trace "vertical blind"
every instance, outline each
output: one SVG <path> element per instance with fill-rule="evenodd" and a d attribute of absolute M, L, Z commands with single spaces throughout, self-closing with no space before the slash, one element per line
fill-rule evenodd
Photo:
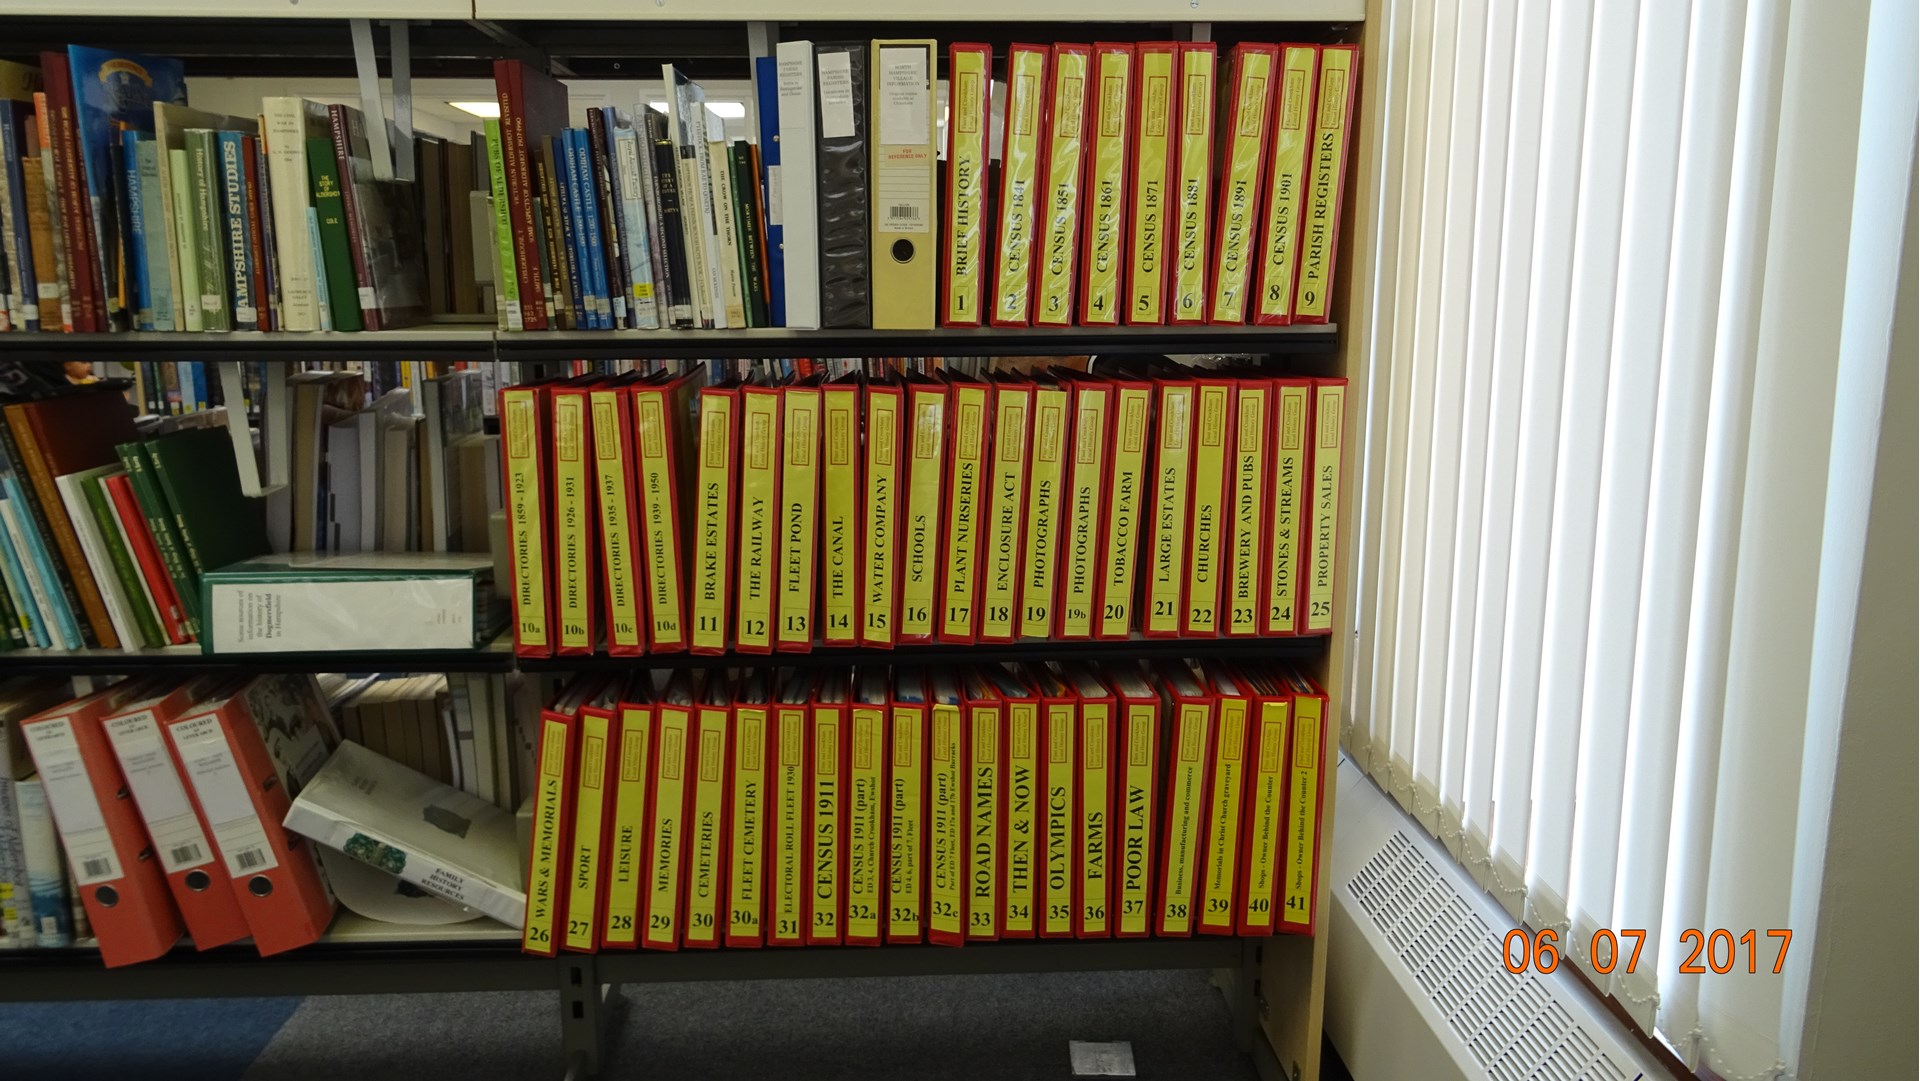
<path fill-rule="evenodd" d="M 1915 149 L 1915 11 L 1906 0 L 1379 0 L 1370 30 L 1371 172 L 1360 179 L 1362 208 L 1364 444 L 1344 747 L 1521 922 L 1559 932 L 1566 956 L 1689 1063 L 1730 1079 L 1791 1079 L 1798 1059 L 1839 723 Z M 1688 974 L 1686 929 L 1757 930 L 1758 971 Z M 1630 973 L 1624 960 L 1590 948 L 1600 930 L 1644 929 L 1645 949 Z M 1782 974 L 1774 975 L 1775 927 L 1796 932 Z"/>

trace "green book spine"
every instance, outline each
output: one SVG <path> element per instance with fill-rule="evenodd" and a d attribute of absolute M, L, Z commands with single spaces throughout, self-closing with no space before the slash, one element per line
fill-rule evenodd
<path fill-rule="evenodd" d="M 13 602 L 12 594 L 18 587 L 13 578 L 9 562 L 0 555 L 0 651 L 12 650 L 27 645 L 28 625 Z M 0 528 L 0 545 L 11 545 L 9 540 Z"/>
<path fill-rule="evenodd" d="M 489 181 L 495 225 L 495 238 L 499 256 L 499 279 L 496 283 L 498 306 L 506 316 L 508 330 L 523 330 L 516 261 L 513 254 L 512 229 L 499 120 L 486 120 L 485 125 Z"/>
<path fill-rule="evenodd" d="M 218 133 L 207 129 L 189 129 L 185 132 L 192 190 L 193 255 L 197 260 L 203 330 L 217 332 L 230 331 L 232 327 L 224 253 L 226 249 L 218 148 Z"/>
<path fill-rule="evenodd" d="M 169 643 L 159 624 L 141 577 L 141 573 L 125 543 L 113 508 L 99 476 L 89 476 L 79 483 L 96 524 L 140 634 L 148 648 L 158 648 Z"/>
<path fill-rule="evenodd" d="M 184 544 L 173 520 L 170 508 L 155 478 L 143 444 L 129 443 L 117 446 L 116 450 L 127 471 L 138 502 L 180 599 L 188 630 L 198 637 L 198 582 L 184 554 Z"/>
<path fill-rule="evenodd" d="M 175 236 L 171 239 L 180 255 L 178 260 L 185 330 L 196 333 L 205 329 L 200 303 L 199 266 L 193 243 L 194 198 L 189 157 L 185 149 L 169 149 L 168 153 L 170 166 L 169 178 L 175 212 L 173 219 Z"/>
<path fill-rule="evenodd" d="M 363 325 L 338 168 L 331 138 L 316 137 L 307 139 L 307 159 L 313 208 L 317 217 L 329 308 L 334 331 L 360 331 Z"/>
<path fill-rule="evenodd" d="M 762 254 L 762 241 L 756 196 L 758 182 L 749 145 L 743 140 L 733 142 L 728 150 L 737 223 L 736 233 L 742 239 L 739 247 L 746 314 L 750 327 L 767 327 L 770 322 Z"/>

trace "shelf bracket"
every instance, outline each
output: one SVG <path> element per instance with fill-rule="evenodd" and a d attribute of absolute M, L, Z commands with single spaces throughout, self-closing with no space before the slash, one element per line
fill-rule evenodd
<path fill-rule="evenodd" d="M 599 984 L 594 956 L 590 954 L 563 954 L 558 960 L 562 1042 L 567 1081 L 581 1081 L 598 1076 L 602 1070 L 605 1041 L 606 1018 L 605 997 L 609 989 Z"/>

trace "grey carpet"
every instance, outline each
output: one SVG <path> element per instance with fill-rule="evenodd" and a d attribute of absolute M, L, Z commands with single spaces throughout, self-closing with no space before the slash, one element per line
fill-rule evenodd
<path fill-rule="evenodd" d="M 1226 1005 L 1204 972 L 1121 973 L 809 980 L 629 986 L 612 1002 L 608 1057 L 601 1076 L 609 1081 L 715 1081 L 770 1077 L 788 1081 L 948 1081 L 1069 1079 L 1068 1040 L 1126 1040 L 1132 1043 L 1139 1078 L 1190 1081 L 1254 1081 L 1253 1067 L 1233 1047 Z M 559 1078 L 558 998 L 541 992 L 309 998 L 246 1074 L 251 1081 L 480 1081 Z"/>

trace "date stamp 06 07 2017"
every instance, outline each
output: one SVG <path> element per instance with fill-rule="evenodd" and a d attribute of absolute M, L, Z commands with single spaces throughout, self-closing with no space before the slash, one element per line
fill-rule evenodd
<path fill-rule="evenodd" d="M 1688 953 L 1676 971 L 1683 974 L 1727 974 L 1739 969 L 1751 975 L 1762 972 L 1767 959 L 1761 955 L 1778 943 L 1771 964 L 1772 974 L 1782 973 L 1794 933 L 1789 929 L 1748 930 L 1738 935 L 1727 929 L 1702 930 L 1689 928 L 1679 933 L 1679 948 Z M 1507 934 L 1504 941 L 1504 961 L 1509 972 L 1520 975 L 1530 969 L 1545 974 L 1555 970 L 1561 961 L 1560 934 L 1552 927 L 1533 932 L 1517 927 Z M 1593 971 L 1606 976 L 1618 970 L 1630 975 L 1636 971 L 1647 935 L 1644 929 L 1627 928 L 1616 930 L 1602 928 L 1594 931 L 1588 953 Z"/>

